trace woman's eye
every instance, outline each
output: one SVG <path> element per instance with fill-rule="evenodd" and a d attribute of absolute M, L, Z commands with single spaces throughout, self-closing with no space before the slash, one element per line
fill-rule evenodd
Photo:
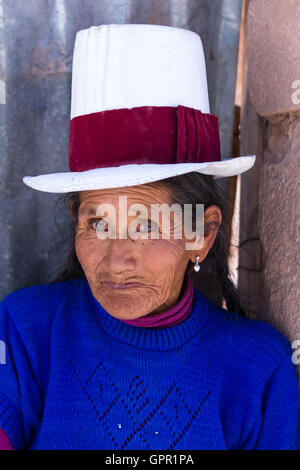
<path fill-rule="evenodd" d="M 144 221 L 140 222 L 138 226 L 137 227 L 137 231 L 140 232 L 147 233 L 155 231 L 158 229 L 157 225 L 153 222 L 150 221 L 152 220 L 146 220 L 148 221 Z"/>
<path fill-rule="evenodd" d="M 89 222 L 89 225 L 96 231 L 107 231 L 105 230 L 107 227 L 107 221 L 103 219 L 94 219 Z"/>

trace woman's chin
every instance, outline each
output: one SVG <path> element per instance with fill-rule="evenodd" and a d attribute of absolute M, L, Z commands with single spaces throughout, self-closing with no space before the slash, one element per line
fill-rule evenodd
<path fill-rule="evenodd" d="M 149 309 L 145 309 L 145 303 L 143 300 L 124 298 L 123 296 L 119 296 L 115 295 L 113 299 L 107 300 L 103 298 L 99 301 L 102 307 L 112 316 L 117 318 L 121 320 L 133 320 L 146 315 L 149 313 Z"/>

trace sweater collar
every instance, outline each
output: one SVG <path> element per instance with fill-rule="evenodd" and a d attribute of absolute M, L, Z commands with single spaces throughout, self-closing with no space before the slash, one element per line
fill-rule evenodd
<path fill-rule="evenodd" d="M 131 325 L 110 315 L 101 305 L 93 295 L 87 280 L 84 278 L 84 290 L 87 300 L 93 311 L 97 319 L 107 334 L 124 343 L 141 349 L 157 351 L 171 350 L 179 347 L 197 335 L 206 324 L 211 306 L 210 301 L 202 294 L 197 289 L 193 288 L 193 297 L 191 313 L 180 323 L 174 326 L 169 326 L 165 328 L 145 327 Z"/>

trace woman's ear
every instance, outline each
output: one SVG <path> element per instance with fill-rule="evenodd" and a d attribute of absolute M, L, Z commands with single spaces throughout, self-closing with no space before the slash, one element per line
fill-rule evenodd
<path fill-rule="evenodd" d="M 215 241 L 218 230 L 222 222 L 222 214 L 220 208 L 217 206 L 214 205 L 207 207 L 204 213 L 204 236 L 193 244 L 194 246 L 193 250 L 189 250 L 189 256 L 190 260 L 194 263 L 196 262 L 196 257 L 199 256 L 199 263 L 205 259 L 213 245 Z"/>

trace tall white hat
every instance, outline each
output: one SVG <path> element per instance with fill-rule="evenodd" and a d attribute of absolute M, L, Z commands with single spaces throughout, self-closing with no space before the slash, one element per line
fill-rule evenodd
<path fill-rule="evenodd" d="M 155 25 L 119 25 L 111 24 L 91 27 L 77 32 L 73 58 L 72 87 L 69 146 L 69 172 L 23 177 L 24 183 L 37 190 L 55 193 L 133 186 L 195 171 L 217 177 L 225 177 L 242 173 L 251 168 L 256 160 L 254 155 L 232 158 L 221 161 L 218 118 L 210 113 L 204 53 L 200 37 L 195 33 L 184 29 Z"/>

